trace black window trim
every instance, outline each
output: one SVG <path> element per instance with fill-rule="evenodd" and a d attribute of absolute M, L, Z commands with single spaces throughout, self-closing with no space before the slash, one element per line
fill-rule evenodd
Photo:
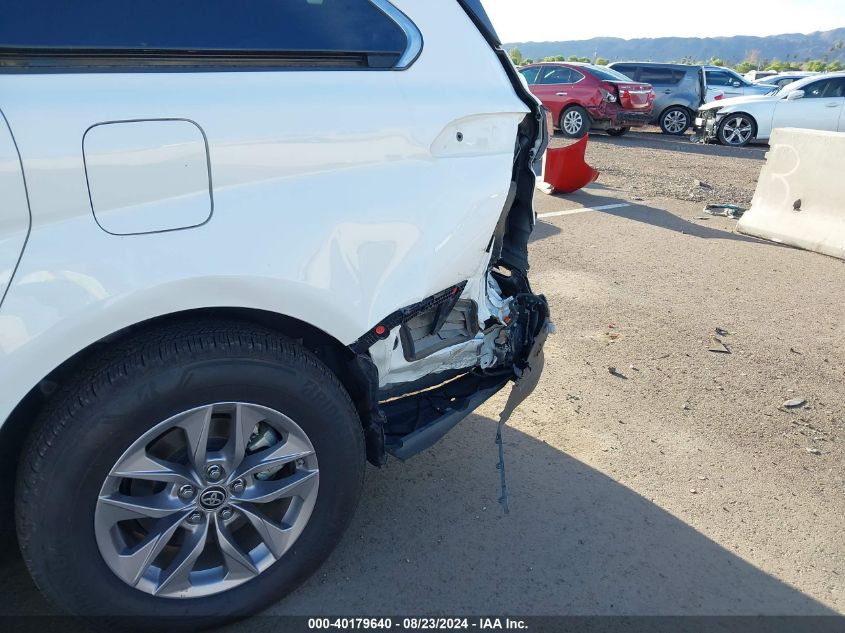
<path fill-rule="evenodd" d="M 393 51 L 380 52 L 368 51 L 319 51 L 251 50 L 129 49 L 7 48 L 0 48 L 0 73 L 48 73 L 182 72 L 268 71 L 281 70 L 337 70 L 404 71 L 411 67 L 422 53 L 424 43 L 422 34 L 413 21 L 388 0 L 367 0 L 403 32 L 406 41 L 405 50 L 398 55 Z"/>

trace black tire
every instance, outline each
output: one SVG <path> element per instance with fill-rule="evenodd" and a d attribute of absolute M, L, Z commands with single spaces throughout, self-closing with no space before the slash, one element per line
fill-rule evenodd
<path fill-rule="evenodd" d="M 591 120 L 586 110 L 579 106 L 573 105 L 562 111 L 559 122 L 561 131 L 566 138 L 581 138 L 589 133 L 591 125 Z M 580 125 L 576 126 L 573 124 L 580 120 Z"/>
<path fill-rule="evenodd" d="M 737 147 L 741 147 L 746 145 L 756 137 L 757 129 L 756 121 L 748 114 L 741 112 L 734 114 L 726 115 L 719 126 L 717 136 L 720 143 L 727 146 Z"/>
<path fill-rule="evenodd" d="M 688 130 L 692 123 L 692 116 L 690 112 L 687 108 L 680 106 L 671 106 L 662 112 L 659 119 L 659 124 L 662 132 L 666 134 L 679 136 L 684 134 Z"/>
<path fill-rule="evenodd" d="M 629 132 L 631 128 L 629 127 L 624 127 L 620 128 L 611 128 L 606 130 L 608 134 L 613 137 L 619 137 L 623 136 Z"/>
<path fill-rule="evenodd" d="M 131 616 L 135 623 L 156 615 L 155 627 L 198 627 L 220 622 L 220 618 L 242 618 L 265 608 L 301 585 L 327 559 L 347 528 L 361 495 L 365 463 L 362 427 L 349 396 L 334 374 L 309 351 L 268 329 L 236 322 L 209 321 L 171 326 L 136 336 L 116 345 L 77 374 L 76 380 L 58 391 L 45 408 L 32 431 L 20 465 L 16 495 L 16 518 L 23 557 L 39 589 L 64 611 L 84 616 Z M 243 401 L 273 408 L 295 419 L 311 440 L 320 465 L 320 483 L 315 507 L 303 532 L 283 557 L 250 581 L 212 596 L 186 599 L 158 598 L 127 585 L 110 570 L 100 554 L 93 530 L 95 504 L 106 475 L 127 448 L 159 421 L 209 402 Z"/>

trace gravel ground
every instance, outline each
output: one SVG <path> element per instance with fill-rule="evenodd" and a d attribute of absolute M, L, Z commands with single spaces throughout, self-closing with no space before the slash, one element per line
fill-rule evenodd
<path fill-rule="evenodd" d="M 748 203 L 765 149 L 694 148 L 660 136 L 633 134 L 620 140 L 594 135 L 587 156 L 604 173 L 596 184 L 573 196 L 538 196 L 538 212 L 566 212 L 540 221 L 530 246 L 533 287 L 548 296 L 559 332 L 547 344 L 546 370 L 535 394 L 515 412 L 505 436 L 511 514 L 501 512 L 494 440 L 497 416 L 507 396 L 503 392 L 463 422 L 436 447 L 406 463 L 392 461 L 384 470 L 368 469 L 364 499 L 343 542 L 325 566 L 299 590 L 269 610 L 271 614 L 418 615 L 496 614 L 653 615 L 790 615 L 845 613 L 845 401 L 841 395 L 845 372 L 845 308 L 841 293 L 845 262 L 736 235 L 735 221 L 717 217 L 701 218 L 702 200 Z M 49 613 L 28 579 L 18 558 L 1 560 L 5 612 Z M 274 620 L 253 619 L 233 626 L 231 631 L 279 630 Z M 730 354 L 707 351 L 718 327 Z M 634 196 L 645 199 L 619 208 L 587 212 L 581 209 L 630 202 Z M 714 191 L 693 192 L 694 178 L 709 182 Z M 804 408 L 788 409 L 782 403 L 795 398 L 807 400 Z"/>
<path fill-rule="evenodd" d="M 632 197 L 646 198 L 659 197 L 709 203 L 731 203 L 743 206 L 750 205 L 767 145 L 754 145 L 744 148 L 736 148 L 689 143 L 689 136 L 675 137 L 662 134 L 658 128 L 644 128 L 643 132 L 632 132 L 621 138 L 612 138 L 602 133 L 591 134 L 587 152 L 587 162 L 602 172 L 601 183 L 627 193 Z M 557 133 L 551 147 L 560 147 L 572 142 Z"/>

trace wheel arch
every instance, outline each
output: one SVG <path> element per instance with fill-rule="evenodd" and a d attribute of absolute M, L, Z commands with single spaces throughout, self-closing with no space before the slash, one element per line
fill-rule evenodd
<path fill-rule="evenodd" d="M 689 106 L 687 103 L 681 102 L 674 102 L 668 104 L 664 106 L 657 116 L 655 120 L 660 121 L 668 110 L 674 108 L 681 108 L 685 110 L 691 117 L 694 117 L 695 113 Z"/>
<path fill-rule="evenodd" d="M 719 135 L 721 135 L 721 129 L 729 118 L 741 115 L 749 118 L 752 124 L 753 130 L 749 142 L 756 139 L 760 129 L 758 119 L 752 114 L 744 110 L 732 112 L 724 116 L 718 127 Z M 721 143 L 721 138 L 719 138 L 719 139 Z"/>
<path fill-rule="evenodd" d="M 186 322 L 215 320 L 246 323 L 270 329 L 299 342 L 318 356 L 338 378 L 355 403 L 367 399 L 367 394 L 362 392 L 362 387 L 367 384 L 367 377 L 361 374 L 358 364 L 351 362 L 353 355 L 350 349 L 331 335 L 310 324 L 290 316 L 254 308 L 209 307 L 183 310 L 151 318 L 117 330 L 87 345 L 37 380 L 12 410 L 0 428 L 0 476 L 0 508 L 7 509 L 5 517 L 13 517 L 13 502 L 18 459 L 32 423 L 52 394 L 105 346 L 138 334 Z M 0 522 L 0 535 L 7 534 L 6 542 L 14 542 L 14 520 Z"/>
<path fill-rule="evenodd" d="M 562 133 L 563 131 L 563 117 L 568 111 L 574 108 L 579 108 L 585 113 L 588 125 L 588 134 L 595 122 L 595 120 L 587 107 L 578 102 L 573 100 L 561 107 L 557 120 L 557 124 Z"/>

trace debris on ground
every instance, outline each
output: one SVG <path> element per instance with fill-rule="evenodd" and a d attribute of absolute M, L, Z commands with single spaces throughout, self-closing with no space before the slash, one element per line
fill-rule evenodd
<path fill-rule="evenodd" d="M 712 352 L 730 354 L 730 350 L 724 343 L 721 339 L 716 336 L 710 336 L 710 346 L 707 350 Z"/>
<path fill-rule="evenodd" d="M 704 212 L 711 215 L 727 217 L 733 219 L 739 219 L 744 213 L 747 210 L 734 204 L 728 204 L 707 204 L 704 209 Z"/>
<path fill-rule="evenodd" d="M 787 401 L 783 403 L 782 407 L 789 409 L 793 409 L 802 408 L 806 406 L 807 402 L 805 399 L 799 398 L 795 398 Z"/>
<path fill-rule="evenodd" d="M 726 336 L 730 335 L 730 332 L 722 328 L 716 326 L 715 331 L 715 332 L 717 336 Z"/>
<path fill-rule="evenodd" d="M 805 450 L 809 453 L 815 455 L 821 455 L 821 451 L 817 448 L 813 447 L 809 447 Z"/>
<path fill-rule="evenodd" d="M 608 372 L 612 375 L 616 377 L 626 379 L 626 376 L 620 372 L 619 372 L 617 368 L 613 366 L 609 366 L 611 367 L 608 367 Z"/>
<path fill-rule="evenodd" d="M 695 186 L 705 189 L 712 189 L 713 187 L 709 184 L 703 181 L 696 179 L 694 180 Z"/>

